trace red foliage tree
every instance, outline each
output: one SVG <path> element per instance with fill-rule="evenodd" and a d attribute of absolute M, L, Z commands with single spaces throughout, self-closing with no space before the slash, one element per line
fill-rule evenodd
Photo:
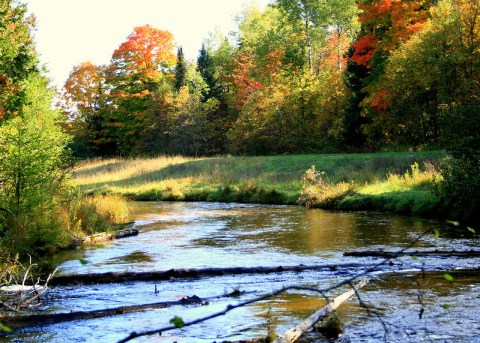
<path fill-rule="evenodd" d="M 362 26 L 362 32 L 357 41 L 352 45 L 354 52 L 350 61 L 370 68 L 375 67 L 373 61 L 374 55 L 378 54 L 385 56 L 402 42 L 407 40 L 411 35 L 419 30 L 428 18 L 429 14 L 428 9 L 432 4 L 432 0 L 365 0 L 358 5 L 362 11 L 359 19 Z"/>

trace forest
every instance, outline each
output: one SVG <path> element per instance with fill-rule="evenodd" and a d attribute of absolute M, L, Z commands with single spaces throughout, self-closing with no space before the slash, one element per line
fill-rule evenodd
<path fill-rule="evenodd" d="M 476 128 L 479 117 L 479 46 L 478 1 L 468 0 L 345 0 L 276 0 L 262 12 L 255 7 L 247 7 L 237 19 L 237 30 L 228 37 L 217 32 L 206 38 L 195 61 L 186 61 L 181 46 L 175 46 L 173 34 L 147 25 L 135 28 L 113 53 L 110 64 L 98 66 L 86 61 L 72 70 L 62 92 L 62 108 L 67 119 L 67 130 L 74 137 L 72 149 L 79 157 L 180 155 L 189 156 L 298 154 L 302 153 L 396 151 L 445 149 L 452 159 L 442 168 L 445 178 L 443 193 L 448 195 L 447 203 L 473 211 L 478 205 L 476 191 L 479 185 L 479 133 Z"/>
<path fill-rule="evenodd" d="M 170 154 L 201 156 L 232 154 L 255 155 L 315 152 L 335 152 L 447 148 L 455 135 L 472 126 L 458 127 L 476 104 L 478 72 L 477 1 L 338 1 L 276 0 L 263 12 L 254 7 L 246 8 L 238 19 L 238 30 L 228 37 L 215 32 L 204 41 L 196 61 L 186 61 L 181 46 L 175 46 L 173 34 L 147 25 L 135 28 L 113 53 L 110 64 L 99 66 L 86 62 L 73 68 L 63 91 L 63 108 L 69 119 L 69 128 L 75 139 L 74 151 L 81 156 L 128 156 Z"/>

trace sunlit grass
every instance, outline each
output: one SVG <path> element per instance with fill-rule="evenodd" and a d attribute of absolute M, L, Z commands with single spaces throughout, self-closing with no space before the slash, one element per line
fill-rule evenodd
<path fill-rule="evenodd" d="M 110 223 L 120 224 L 130 221 L 130 214 L 126 200 L 123 196 L 116 194 L 111 195 L 97 195 L 90 197 L 84 198 L 84 202 L 88 205 L 95 207 L 97 213 Z"/>
<path fill-rule="evenodd" d="M 416 162 L 423 167 L 423 161 L 437 161 L 445 155 L 441 152 L 410 152 L 404 153 L 338 154 L 247 157 L 234 157 L 230 156 L 205 158 L 167 157 L 127 159 L 113 159 L 85 161 L 78 165 L 75 171 L 75 181 L 86 192 L 92 194 L 121 194 L 136 200 L 234 201 L 245 202 L 296 204 L 302 187 L 302 178 L 306 170 L 315 164 L 317 171 L 322 171 L 333 185 L 343 182 L 350 185 L 349 192 L 355 184 L 355 192 L 361 195 L 374 194 L 415 188 L 424 181 L 419 180 L 424 177 L 423 171 L 412 171 L 411 166 Z"/>
<path fill-rule="evenodd" d="M 79 186 L 115 182 L 124 180 L 127 182 L 133 178 L 139 178 L 146 182 L 154 181 L 154 175 L 149 175 L 157 171 L 172 165 L 176 165 L 193 160 L 192 159 L 181 157 L 159 157 L 157 158 L 131 159 L 110 158 L 112 159 L 95 159 L 82 162 L 75 168 L 75 180 Z"/>
<path fill-rule="evenodd" d="M 425 188 L 430 189 L 435 186 L 438 182 L 442 180 L 442 177 L 439 170 L 430 163 L 427 162 L 424 169 L 420 170 L 418 163 L 414 163 L 409 171 L 408 170 L 403 174 L 388 173 L 386 180 L 377 180 L 376 182 L 358 187 L 357 192 L 359 194 L 367 194 L 376 195 L 390 192 L 409 191 L 409 190 Z"/>

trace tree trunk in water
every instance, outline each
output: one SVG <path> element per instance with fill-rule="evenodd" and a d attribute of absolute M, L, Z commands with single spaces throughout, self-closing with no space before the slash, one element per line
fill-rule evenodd
<path fill-rule="evenodd" d="M 369 265 L 352 263 L 339 266 L 337 265 L 309 265 L 287 266 L 257 267 L 204 268 L 198 269 L 172 269 L 164 271 L 142 272 L 128 272 L 118 273 L 112 272 L 92 274 L 82 274 L 57 276 L 49 283 L 56 286 L 63 285 L 120 283 L 132 281 L 161 281 L 170 280 L 174 278 L 197 278 L 228 275 L 255 274 L 266 274 L 288 272 L 302 272 L 308 270 L 314 270 L 337 271 L 343 268 L 358 268 L 367 267 Z"/>
<path fill-rule="evenodd" d="M 314 325 L 318 322 L 324 318 L 331 312 L 335 310 L 344 302 L 354 295 L 358 289 L 362 287 L 367 284 L 367 281 L 362 281 L 357 285 L 352 289 L 344 293 L 337 297 L 331 302 L 313 314 L 305 320 L 293 328 L 284 333 L 283 335 L 276 339 L 273 343 L 291 343 L 296 341 Z"/>
<path fill-rule="evenodd" d="M 395 258 L 401 256 L 412 256 L 423 257 L 427 256 L 444 257 L 462 257 L 467 258 L 476 257 L 480 257 L 480 250 L 473 250 L 467 251 L 437 251 L 439 250 L 431 251 L 403 251 L 399 252 L 389 251 L 361 251 L 345 252 L 343 256 L 360 257 L 372 257 Z"/>
<path fill-rule="evenodd" d="M 16 330 L 27 327 L 35 327 L 54 324 L 64 322 L 78 320 L 85 320 L 125 314 L 169 307 L 174 306 L 183 305 L 202 304 L 203 300 L 195 295 L 193 296 L 184 298 L 180 300 L 136 305 L 124 306 L 108 309 L 62 313 L 38 315 L 18 316 L 0 316 L 0 321 L 9 328 Z"/>

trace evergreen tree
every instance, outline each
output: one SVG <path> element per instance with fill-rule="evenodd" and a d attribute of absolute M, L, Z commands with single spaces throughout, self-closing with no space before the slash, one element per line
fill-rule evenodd
<path fill-rule="evenodd" d="M 186 79 L 187 67 L 182 47 L 180 47 L 177 52 L 177 62 L 175 68 L 175 89 L 178 91 L 184 86 L 186 85 Z"/>
<path fill-rule="evenodd" d="M 27 10 L 26 5 L 10 0 L 0 0 L 0 120 L 16 115 L 20 114 L 22 107 L 25 102 L 25 80 L 33 73 L 38 72 L 38 60 L 32 38 L 30 32 L 34 28 L 35 18 L 32 16 L 27 17 Z"/>
<path fill-rule="evenodd" d="M 215 75 L 215 67 L 213 61 L 204 44 L 202 44 L 202 47 L 199 53 L 197 60 L 197 69 L 205 81 L 208 87 L 202 92 L 205 100 L 207 100 L 213 97 L 219 97 L 219 92 Z"/>
<path fill-rule="evenodd" d="M 52 101 L 55 95 L 53 90 L 48 87 L 48 79 L 41 74 L 38 59 L 31 34 L 35 21 L 33 16 L 27 16 L 27 8 L 16 1 L 0 0 L 0 253 L 0 260 L 10 253 L 33 253 L 54 248 L 67 242 L 68 213 L 62 205 L 69 190 L 67 166 L 68 154 L 66 147 L 70 139 L 63 131 L 59 124 L 62 119 L 60 112 L 51 108 Z"/>

